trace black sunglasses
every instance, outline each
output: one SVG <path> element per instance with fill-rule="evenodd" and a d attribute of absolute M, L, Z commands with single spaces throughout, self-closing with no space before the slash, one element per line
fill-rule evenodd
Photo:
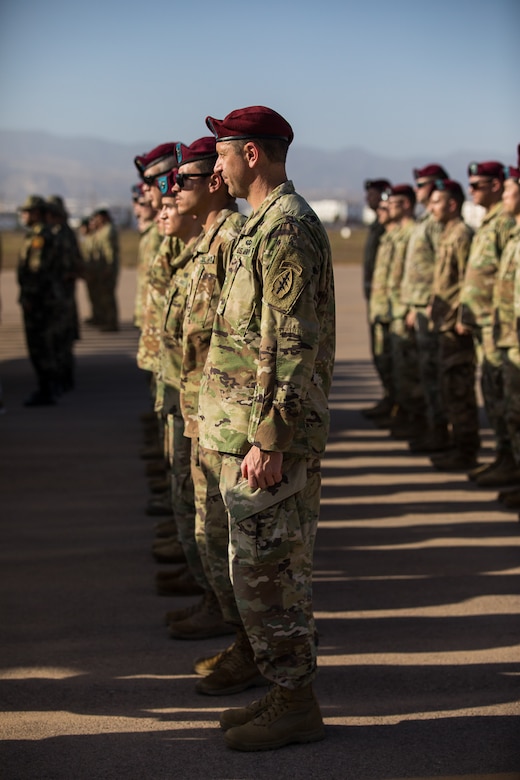
<path fill-rule="evenodd" d="M 178 185 L 179 189 L 183 189 L 186 181 L 192 178 L 204 178 L 208 177 L 212 175 L 211 173 L 176 173 L 176 184 Z"/>
<path fill-rule="evenodd" d="M 149 175 L 144 175 L 144 174 L 141 176 L 142 180 L 146 185 L 151 186 L 155 183 L 155 181 L 161 174 L 157 173 L 159 174 Z"/>
<path fill-rule="evenodd" d="M 474 182 L 469 182 L 469 188 L 475 191 L 477 191 L 485 189 L 491 183 L 491 179 L 490 179 L 486 181 Z"/>

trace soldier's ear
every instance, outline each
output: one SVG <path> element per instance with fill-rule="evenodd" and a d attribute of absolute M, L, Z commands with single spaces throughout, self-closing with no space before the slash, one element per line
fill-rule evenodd
<path fill-rule="evenodd" d="M 258 163 L 260 156 L 261 151 L 259 146 L 253 141 L 249 141 L 244 144 L 243 150 L 244 158 L 249 167 L 251 168 L 255 167 Z"/>

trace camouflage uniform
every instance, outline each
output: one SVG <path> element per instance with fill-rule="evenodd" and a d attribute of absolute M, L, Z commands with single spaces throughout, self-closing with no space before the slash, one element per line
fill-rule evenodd
<path fill-rule="evenodd" d="M 241 625 L 229 573 L 228 554 L 229 537 L 227 515 L 219 489 L 219 455 L 198 446 L 198 408 L 200 384 L 207 355 L 215 315 L 225 274 L 226 256 L 232 242 L 238 235 L 245 220 L 244 216 L 235 211 L 224 208 L 193 251 L 194 272 L 191 279 L 183 325 L 183 341 L 180 402 L 185 424 L 185 435 L 192 439 L 192 475 L 195 493 L 196 518 L 194 533 L 207 577 L 217 597 L 225 620 L 231 624 Z"/>
<path fill-rule="evenodd" d="M 70 390 L 74 385 L 74 378 L 75 370 L 74 366 L 73 343 L 80 338 L 78 313 L 75 296 L 76 279 L 82 274 L 83 262 L 76 236 L 71 227 L 66 222 L 52 227 L 52 232 L 56 247 L 57 259 L 62 277 L 62 284 L 64 295 L 63 306 L 61 310 L 61 316 L 56 323 L 57 354 L 59 382 L 63 390 Z"/>
<path fill-rule="evenodd" d="M 26 340 L 30 359 L 36 373 L 40 392 L 47 396 L 53 395 L 58 379 L 58 365 L 56 349 L 56 321 L 60 319 L 63 308 L 64 292 L 54 238 L 49 228 L 43 223 L 36 223 L 28 229 L 20 254 L 17 273 L 20 290 L 19 301 L 22 307 Z"/>
<path fill-rule="evenodd" d="M 142 231 L 139 242 L 138 252 L 136 282 L 136 297 L 134 311 L 134 323 L 137 327 L 142 328 L 146 303 L 149 268 L 159 250 L 162 240 L 156 222 L 153 221 Z"/>
<path fill-rule="evenodd" d="M 498 452 L 510 450 L 510 444 L 504 417 L 504 394 L 502 368 L 502 356 L 493 339 L 493 288 L 496 280 L 501 255 L 515 221 L 503 214 L 503 203 L 497 203 L 488 211 L 474 237 L 466 270 L 464 283 L 461 293 L 461 304 L 460 319 L 462 323 L 472 328 L 482 362 L 481 377 L 481 387 L 488 419 L 495 432 Z"/>
<path fill-rule="evenodd" d="M 93 236 L 93 244 L 92 248 L 98 281 L 98 286 L 97 290 L 100 322 L 101 329 L 112 330 L 118 330 L 118 313 L 115 293 L 119 270 L 119 243 L 116 229 L 112 223 L 107 223 L 97 230 Z"/>
<path fill-rule="evenodd" d="M 520 225 L 516 224 L 505 247 L 501 257 L 497 278 L 493 293 L 494 323 L 494 334 L 495 342 L 502 355 L 505 407 L 505 420 L 511 444 L 512 451 L 516 464 L 520 467 L 520 355 L 518 329 L 518 314 L 515 318 L 515 288 L 520 289 Z"/>
<path fill-rule="evenodd" d="M 462 285 L 474 232 L 460 219 L 448 224 L 441 235 L 437 252 L 431 296 L 431 318 L 436 332 L 439 336 L 439 383 L 448 420 L 452 426 L 453 441 L 457 450 L 464 455 L 473 456 L 480 447 L 478 409 L 475 387 L 476 356 L 472 335 L 459 335 L 455 329 Z"/>
<path fill-rule="evenodd" d="M 166 417 L 171 468 L 172 500 L 174 516 L 178 534 L 190 571 L 202 588 L 209 589 L 208 583 L 195 538 L 195 502 L 193 480 L 191 474 L 191 439 L 184 435 L 185 425 L 181 410 L 180 395 L 180 379 L 182 360 L 183 321 L 185 313 L 187 296 L 194 265 L 193 253 L 199 238 L 169 257 L 169 267 L 170 277 L 166 292 L 160 326 L 161 343 L 159 356 L 160 360 L 159 383 L 163 390 L 163 396 L 161 400 L 162 414 Z"/>
<path fill-rule="evenodd" d="M 438 386 L 439 376 L 439 346 L 437 332 L 430 327 L 430 322 L 425 310 L 431 295 L 434 274 L 435 256 L 442 228 L 429 212 L 425 212 L 416 223 L 407 247 L 404 272 L 401 287 L 401 300 L 409 310 L 415 310 L 415 320 L 414 329 L 418 360 L 419 378 L 426 403 L 427 414 L 430 427 L 434 428 L 446 425 L 446 416 L 442 402 L 442 395 Z"/>
<path fill-rule="evenodd" d="M 408 329 L 405 322 L 407 307 L 403 302 L 401 296 L 401 290 L 407 246 L 415 227 L 415 222 L 411 221 L 399 227 L 393 234 L 394 248 L 393 258 L 388 280 L 388 290 L 391 317 L 390 336 L 392 352 L 392 364 L 395 399 L 404 414 L 413 419 L 422 417 L 425 412 L 425 405 L 424 396 L 419 378 L 417 349 L 413 332 Z"/>
<path fill-rule="evenodd" d="M 288 181 L 273 190 L 245 224 L 234 246 L 216 315 L 199 397 L 199 434 L 201 447 L 222 453 L 220 489 L 229 513 L 232 581 L 238 609 L 259 669 L 269 680 L 290 689 L 308 684 L 316 673 L 316 646 L 311 581 L 313 548 L 319 512 L 320 488 L 320 457 L 324 451 L 329 427 L 328 395 L 331 383 L 335 346 L 332 262 L 328 237 L 315 214 Z M 253 444 L 263 450 L 284 452 L 284 481 L 271 489 L 251 491 L 241 477 L 240 463 Z"/>
<path fill-rule="evenodd" d="M 385 231 L 379 242 L 373 274 L 371 280 L 371 287 L 368 310 L 369 321 L 373 335 L 373 348 L 374 364 L 380 378 L 385 395 L 393 400 L 395 395 L 393 383 L 392 356 L 390 338 L 390 324 L 391 318 L 388 291 L 388 281 L 395 245 L 392 236 L 394 231 Z"/>

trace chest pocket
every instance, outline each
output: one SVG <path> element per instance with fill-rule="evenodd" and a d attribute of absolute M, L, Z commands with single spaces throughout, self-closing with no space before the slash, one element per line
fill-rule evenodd
<path fill-rule="evenodd" d="M 228 266 L 224 286 L 217 310 L 218 315 L 222 315 L 233 331 L 241 336 L 245 335 L 250 328 L 255 310 L 256 303 L 259 299 L 258 287 L 253 270 L 252 257 L 252 252 L 249 245 L 243 247 L 239 245 L 233 252 L 233 256 Z"/>

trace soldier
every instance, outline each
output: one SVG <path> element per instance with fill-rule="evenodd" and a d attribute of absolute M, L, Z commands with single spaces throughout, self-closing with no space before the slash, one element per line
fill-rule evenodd
<path fill-rule="evenodd" d="M 430 202 L 432 217 L 443 227 L 437 249 L 431 295 L 427 312 L 438 335 L 439 353 L 439 379 L 437 383 L 442 393 L 443 406 L 452 429 L 453 450 L 442 455 L 432 456 L 432 463 L 437 469 L 449 471 L 472 468 L 480 445 L 478 411 L 475 387 L 476 355 L 471 335 L 457 333 L 456 327 L 460 298 L 460 292 L 469 255 L 473 232 L 463 221 L 461 214 L 465 196 L 460 183 L 445 178 L 435 183 Z"/>
<path fill-rule="evenodd" d="M 449 443 L 446 415 L 442 403 L 442 394 L 439 390 L 438 383 L 439 372 L 438 361 L 439 348 L 437 333 L 430 325 L 426 310 L 431 294 L 435 261 L 435 253 L 442 227 L 432 216 L 429 210 L 429 200 L 436 180 L 448 179 L 448 175 L 442 166 L 436 163 L 432 163 L 420 169 L 413 169 L 417 202 L 425 210 L 416 223 L 407 247 L 401 291 L 401 299 L 407 310 L 405 321 L 406 326 L 414 335 L 418 359 L 418 375 L 426 405 L 427 429 L 417 433 L 417 437 L 411 440 L 409 444 L 411 450 L 415 452 L 433 452 L 446 449 Z"/>
<path fill-rule="evenodd" d="M 391 435 L 397 438 L 413 438 L 425 423 L 425 403 L 418 373 L 417 351 L 413 332 L 407 327 L 405 319 L 407 308 L 401 297 L 401 289 L 407 246 L 415 227 L 414 213 L 416 198 L 414 189 L 408 183 L 393 186 L 388 193 L 389 216 L 398 224 L 398 229 L 391 234 L 394 245 L 392 260 L 388 278 L 388 293 L 390 304 L 390 338 L 392 354 L 393 385 L 397 409 L 390 426 Z"/>
<path fill-rule="evenodd" d="M 377 208 L 378 221 L 384 228 L 385 232 L 379 242 L 374 270 L 372 277 L 369 304 L 369 320 L 374 340 L 374 364 L 382 384 L 384 395 L 380 413 L 369 413 L 377 427 L 385 427 L 390 425 L 395 404 L 395 398 L 390 337 L 390 331 L 391 313 L 388 286 L 388 281 L 395 245 L 392 237 L 393 233 L 398 227 L 397 221 L 390 218 L 387 194 L 382 193 L 380 202 Z"/>
<path fill-rule="evenodd" d="M 148 280 L 148 270 L 151 260 L 158 251 L 162 238 L 159 231 L 156 219 L 157 211 L 152 205 L 149 198 L 149 193 L 144 193 L 142 185 L 135 185 L 140 186 L 138 198 L 134 203 L 134 208 L 140 237 L 138 251 L 136 279 L 136 297 L 134 311 L 134 324 L 141 329 L 143 322 L 143 310 L 145 305 Z"/>
<path fill-rule="evenodd" d="M 503 171 L 505 179 L 503 197 L 504 213 L 515 219 L 515 226 L 512 230 L 501 257 L 497 278 L 493 293 L 494 323 L 494 336 L 496 344 L 501 353 L 503 364 L 504 394 L 505 408 L 504 414 L 517 474 L 511 474 L 511 485 L 520 486 L 520 355 L 518 325 L 520 321 L 517 312 L 515 317 L 515 288 L 520 288 L 520 145 L 517 167 L 506 166 Z M 520 488 L 512 492 L 502 493 L 498 496 L 508 508 L 520 508 Z"/>
<path fill-rule="evenodd" d="M 371 179 L 364 182 L 367 206 L 375 212 L 375 220 L 369 225 L 367 238 L 364 249 L 363 270 L 363 290 L 367 304 L 367 312 L 369 315 L 369 305 L 372 282 L 378 249 L 381 240 L 386 231 L 384 225 L 380 222 L 378 209 L 381 201 L 381 193 L 392 186 L 387 179 Z M 386 393 L 384 397 L 373 407 L 362 410 L 363 415 L 369 419 L 380 415 L 385 416 L 391 412 L 391 401 Z M 368 316 L 371 353 L 374 365 L 377 361 L 376 352 L 376 335 L 374 331 L 374 326 L 370 321 L 370 316 Z"/>
<path fill-rule="evenodd" d="M 56 404 L 56 389 L 58 381 L 58 368 L 56 351 L 55 322 L 60 315 L 63 304 L 64 292 L 52 233 L 44 221 L 48 206 L 40 195 L 30 195 L 19 209 L 22 223 L 27 229 L 26 237 L 20 254 L 18 266 L 18 281 L 20 288 L 19 301 L 22 307 L 26 339 L 30 359 L 36 374 L 38 385 L 37 390 L 24 401 L 25 406 L 47 406 Z"/>
<path fill-rule="evenodd" d="M 286 177 L 285 158 L 294 133 L 286 120 L 270 108 L 255 106 L 231 112 L 223 121 L 209 117 L 205 120 L 216 137 L 218 157 L 214 172 L 220 174 L 233 197 L 245 197 L 253 211 L 235 240 L 215 320 L 199 396 L 199 445 L 222 455 L 214 474 L 229 515 L 230 561 L 236 603 L 259 670 L 274 685 L 265 697 L 247 707 L 225 711 L 221 717 L 228 747 L 241 750 L 275 749 L 291 742 L 310 742 L 324 738 L 323 720 L 311 685 L 316 673 L 316 632 L 312 608 L 312 557 L 320 503 L 320 459 L 325 447 L 329 423 L 327 398 L 331 383 L 335 344 L 333 278 L 330 246 L 323 225 Z"/>
<path fill-rule="evenodd" d="M 173 635 L 203 628 L 223 619 L 233 632 L 238 627 L 237 640 L 229 652 L 197 661 L 194 669 L 205 676 L 196 685 L 198 693 L 221 694 L 238 692 L 251 684 L 249 669 L 253 666 L 253 677 L 258 678 L 258 671 L 252 659 L 245 680 L 241 678 L 234 659 L 237 647 L 249 645 L 241 624 L 230 579 L 227 554 L 229 539 L 226 511 L 221 498 L 218 485 L 211 482 L 213 471 L 206 466 L 213 453 L 198 447 L 198 409 L 199 391 L 215 314 L 225 273 L 225 257 L 231 243 L 239 233 L 245 217 L 238 213 L 235 199 L 230 196 L 221 176 L 212 171 L 217 158 L 215 137 L 199 138 L 189 146 L 177 144 L 177 159 L 179 167 L 174 188 L 176 206 L 180 214 L 196 216 L 202 224 L 203 234 L 194 247 L 190 263 L 190 276 L 182 328 L 182 359 L 180 381 L 180 401 L 184 422 L 184 435 L 191 440 L 191 472 L 195 490 L 196 526 L 186 530 L 192 544 L 196 540 L 206 577 L 207 594 L 199 609 L 180 622 L 172 622 L 169 629 Z"/>
<path fill-rule="evenodd" d="M 101 332 L 113 332 L 119 330 L 118 315 L 116 296 L 116 288 L 119 272 L 119 244 L 117 232 L 108 209 L 100 208 L 93 214 L 95 231 L 93 238 L 92 248 L 94 264 L 96 271 L 96 285 L 99 310 L 97 325 Z"/>
<path fill-rule="evenodd" d="M 493 291 L 502 252 L 515 223 L 509 216 L 504 214 L 502 199 L 504 176 L 502 164 L 496 161 L 472 162 L 468 167 L 469 185 L 474 203 L 484 207 L 486 214 L 474 237 L 461 294 L 461 306 L 457 328 L 459 334 L 472 333 L 477 343 L 477 350 L 481 359 L 481 386 L 487 416 L 496 438 L 496 457 L 493 463 L 476 467 L 468 476 L 482 487 L 500 486 L 509 482 L 516 469 L 504 416 L 504 395 L 502 365 L 502 356 L 493 339 Z"/>
<path fill-rule="evenodd" d="M 76 235 L 68 223 L 68 215 L 63 200 L 60 196 L 54 195 L 47 199 L 48 210 L 47 219 L 55 240 L 58 259 L 62 275 L 62 283 L 65 295 L 61 322 L 56 324 L 57 334 L 58 378 L 60 390 L 66 392 L 72 390 L 75 385 L 75 363 L 73 351 L 74 342 L 80 338 L 79 321 L 75 295 L 76 280 L 81 276 L 83 269 L 83 262 Z"/>

